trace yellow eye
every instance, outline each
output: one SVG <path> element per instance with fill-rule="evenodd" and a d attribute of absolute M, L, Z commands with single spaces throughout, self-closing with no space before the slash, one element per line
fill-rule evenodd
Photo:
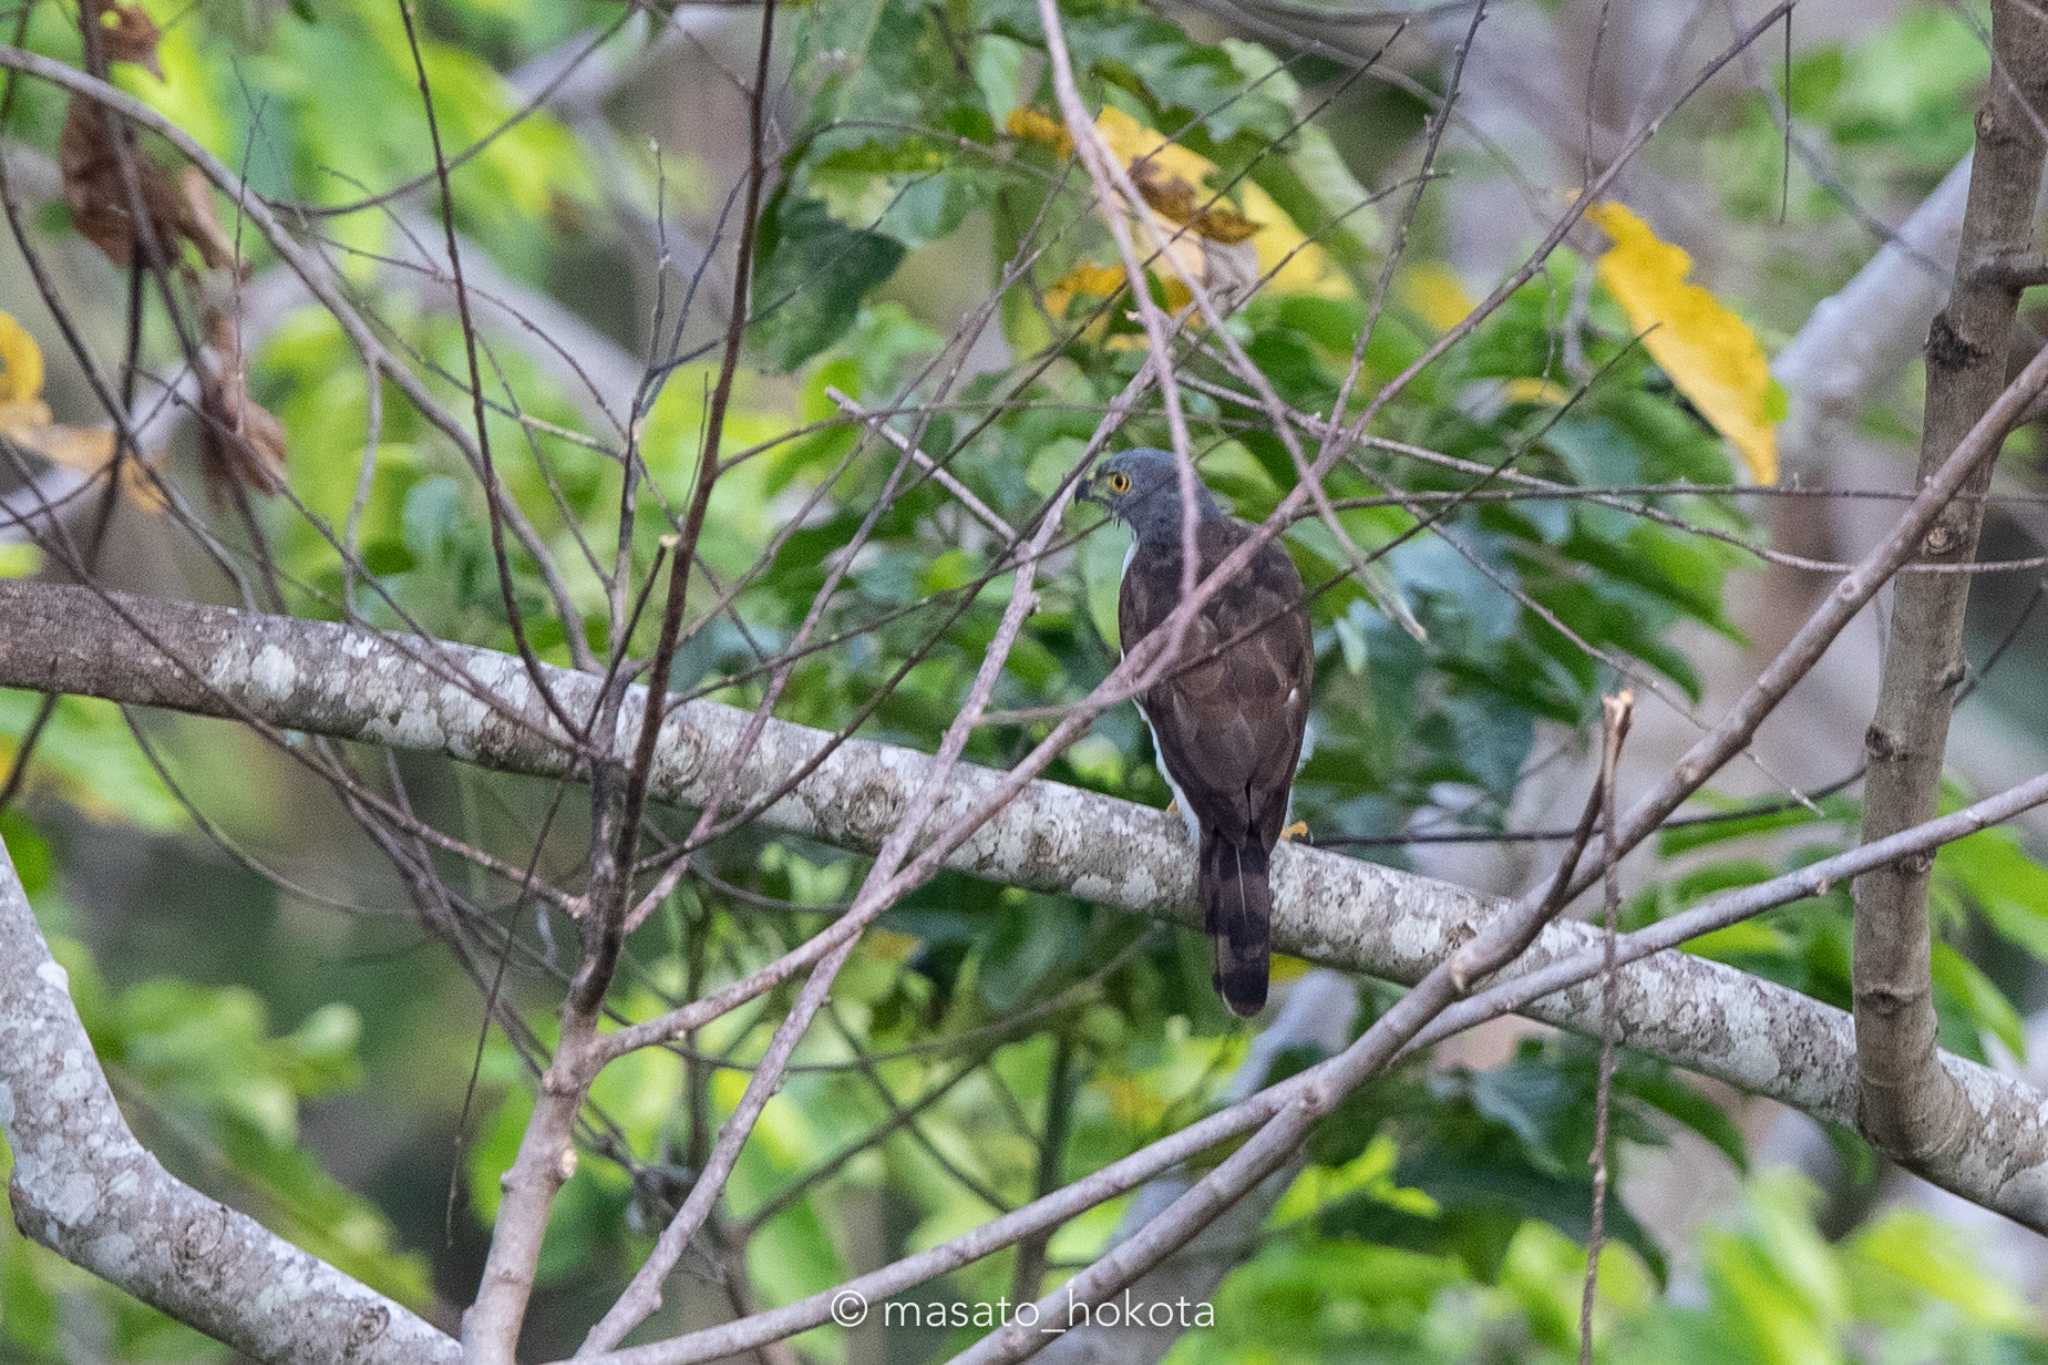
<path fill-rule="evenodd" d="M 1132 482 L 1125 473 L 1117 472 L 1111 474 L 1108 479 L 1108 486 L 1113 493 L 1120 495 L 1129 491 Z"/>

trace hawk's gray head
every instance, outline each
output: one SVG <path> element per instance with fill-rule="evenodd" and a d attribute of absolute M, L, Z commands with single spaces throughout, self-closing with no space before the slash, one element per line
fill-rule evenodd
<path fill-rule="evenodd" d="M 1180 483 L 1175 457 L 1169 452 L 1150 448 L 1137 448 L 1108 457 L 1098 464 L 1077 496 L 1108 509 L 1113 516 L 1131 527 L 1139 544 L 1158 542 L 1177 544 L 1180 536 Z M 1225 515 L 1208 490 L 1197 480 L 1195 487 L 1197 521 L 1205 521 Z"/>

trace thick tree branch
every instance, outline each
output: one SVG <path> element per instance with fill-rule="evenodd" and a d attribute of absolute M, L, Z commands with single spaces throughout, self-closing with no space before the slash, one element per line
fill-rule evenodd
<path fill-rule="evenodd" d="M 537 736 L 550 722 L 516 658 L 486 650 L 436 644 L 441 663 L 493 688 L 530 723 L 518 724 L 420 662 L 420 642 L 395 643 L 356 627 L 122 596 L 118 602 L 183 662 L 167 659 L 92 590 L 19 582 L 0 582 L 0 685 L 74 693 L 211 715 L 250 713 L 290 728 L 448 756 L 502 770 L 556 778 L 577 768 L 566 736 L 552 744 Z M 1617 1018 L 1632 1046 L 1835 1122 L 1854 1123 L 1856 1087 L 1850 1019 L 1812 999 L 1703 959 L 1667 952 L 1621 970 Z M 1034 781 L 946 859 L 951 868 L 988 880 L 1080 896 L 1103 905 L 1198 925 L 1192 864 L 1178 822 L 1155 810 L 1053 783 Z M 1504 903 L 1449 884 L 1291 844 L 1275 853 L 1276 950 L 1399 981 L 1417 981 L 1497 914 Z M 2032 1089 L 1974 1064 L 1943 1057 L 1975 1112 L 1970 1143 L 1922 1173 L 1965 1197 L 2036 1227 L 2048 1227 L 2048 1107 Z M 763 826 L 863 852 L 878 848 L 931 768 L 931 755 L 857 739 L 845 744 L 760 819 Z M 655 799 L 687 805 L 702 801 L 750 714 L 701 700 L 674 706 L 665 717 L 650 788 Z M 771 720 L 728 791 L 740 800 L 773 790 L 832 738 L 824 732 Z M 1004 775 L 961 763 L 928 827 L 938 827 L 977 805 Z M 1532 969 L 1597 946 L 1598 932 L 1574 922 L 1549 926 L 1521 964 Z M 1598 1024 L 1592 1000 L 1578 991 L 1529 1004 L 1529 1016 L 1590 1033 Z M 556 695 L 572 713 L 589 705 L 600 680 L 562 672 Z M 620 711 L 620 733 L 634 734 L 645 697 L 637 688 Z"/>
<path fill-rule="evenodd" d="M 14 1158 L 9 1197 L 21 1233 L 160 1310 L 258 1360 L 357 1365 L 428 1365 L 459 1360 L 457 1343 L 409 1311 L 170 1175 L 132 1135 L 121 1114 L 70 997 L 65 971 L 50 955 L 4 847 L 0 847 L 0 1123 Z"/>
<path fill-rule="evenodd" d="M 1972 268 L 1984 256 L 2029 244 L 2045 149 L 2032 111 L 2048 107 L 2048 17 L 2028 3 L 1994 5 L 1993 42 L 1996 75 L 1977 121 L 1977 139 L 1954 293 L 1929 330 L 1920 476 L 1923 485 L 1937 473 L 2004 392 L 2018 296 L 2010 283 L 1980 279 Z M 1968 1105 L 1938 1061 L 1926 903 L 1932 860 L 1920 857 L 1875 870 L 1857 881 L 1853 974 L 1862 1128 L 1882 1149 L 1903 1160 L 1925 1160 L 1967 1140 Z M 1922 822 L 1936 810 L 1955 689 L 1966 675 L 1961 643 L 1970 582 L 1965 576 L 1921 574 L 1898 578 L 1876 712 L 1865 739 L 1870 763 L 1862 837 L 1869 842 Z M 1984 516 L 1980 495 L 1988 488 L 1995 459 L 1985 459 L 1974 469 L 1961 492 L 1925 532 L 1917 549 L 1923 558 L 1964 563 L 1974 557 Z"/>

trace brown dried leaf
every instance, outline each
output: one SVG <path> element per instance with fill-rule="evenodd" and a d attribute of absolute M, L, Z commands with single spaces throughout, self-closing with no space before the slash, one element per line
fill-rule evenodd
<path fill-rule="evenodd" d="M 113 456 L 115 442 L 113 430 L 78 427 L 60 424 L 48 424 L 11 434 L 21 445 L 59 466 L 95 476 L 102 473 Z"/>
<path fill-rule="evenodd" d="M 17 440 L 24 439 L 25 434 L 49 423 L 53 417 L 48 406 L 39 399 L 33 397 L 0 401 L 0 435 Z"/>
<path fill-rule="evenodd" d="M 1192 222 L 1193 229 L 1208 241 L 1231 245 L 1245 242 L 1260 230 L 1263 225 L 1240 214 L 1226 204 L 1220 202 L 1199 212 Z"/>
<path fill-rule="evenodd" d="M 47 407 L 38 401 L 18 401 L 0 406 L 0 434 L 50 463 L 96 479 L 104 476 L 115 451 L 115 433 L 109 428 L 82 427 L 52 422 Z M 122 488 L 141 506 L 150 511 L 161 511 L 166 503 L 141 465 L 133 456 L 122 462 Z"/>
<path fill-rule="evenodd" d="M 237 253 L 233 240 L 224 230 L 215 213 L 210 182 L 198 168 L 187 165 L 178 176 L 179 205 L 178 230 L 194 245 L 209 268 L 238 268 Z"/>
<path fill-rule="evenodd" d="M 231 483 L 272 496 L 284 490 L 287 440 L 281 422 L 248 395 L 246 366 L 236 328 L 226 314 L 210 309 L 206 318 L 208 338 L 212 349 L 211 364 L 202 369 L 200 413 L 201 450 L 209 479 L 219 483 Z"/>
<path fill-rule="evenodd" d="M 271 496 L 283 491 L 286 443 L 282 426 L 273 415 L 250 398 L 244 386 L 209 383 L 202 390 L 201 448 L 209 479 L 238 485 Z"/>
<path fill-rule="evenodd" d="M 77 230 L 119 266 L 129 266 L 135 258 L 137 235 L 117 155 L 108 134 L 107 119 L 102 117 L 92 101 L 81 94 L 73 94 L 59 142 L 59 161 L 65 199 Z M 169 244 L 175 198 L 160 169 L 138 156 L 132 156 L 143 199 L 160 243 Z"/>
<path fill-rule="evenodd" d="M 98 478 L 114 455 L 114 433 L 111 429 L 78 427 L 54 422 L 51 410 L 40 397 L 44 371 L 40 350 L 32 336 L 10 315 L 0 311 L 0 436 L 54 464 Z M 164 503 L 136 461 L 123 462 L 124 486 L 151 510 L 160 510 Z"/>
<path fill-rule="evenodd" d="M 165 79 L 156 54 L 162 33 L 139 5 L 108 3 L 103 0 L 87 0 L 88 8 L 95 11 L 100 30 L 99 46 L 101 55 L 109 62 L 125 62 L 140 65 L 160 80 Z"/>
<path fill-rule="evenodd" d="M 1154 159 L 1135 161 L 1130 167 L 1134 185 L 1153 209 L 1176 223 L 1188 226 L 1199 236 L 1210 241 L 1233 244 L 1248 240 L 1263 225 L 1240 214 L 1224 200 L 1201 206 L 1202 193 L 1191 182 L 1165 169 Z"/>
<path fill-rule="evenodd" d="M 1156 211 L 1177 223 L 1187 223 L 1196 211 L 1196 189 L 1189 181 L 1168 171 L 1154 160 L 1140 160 L 1129 167 L 1133 183 L 1147 203 Z"/>
<path fill-rule="evenodd" d="M 81 95 L 73 94 L 59 141 L 59 162 L 64 194 L 76 229 L 118 265 L 129 265 L 134 253 L 134 239 L 115 162 L 91 103 Z"/>
<path fill-rule="evenodd" d="M 77 230 L 119 266 L 129 266 L 136 256 L 137 237 L 117 152 L 108 134 L 109 122 L 85 95 L 73 94 L 59 142 L 59 161 L 65 199 Z M 180 239 L 193 243 L 208 268 L 236 267 L 235 247 L 216 218 L 206 180 L 196 167 L 188 167 L 177 177 L 130 146 L 129 153 L 158 246 L 174 253 Z"/>

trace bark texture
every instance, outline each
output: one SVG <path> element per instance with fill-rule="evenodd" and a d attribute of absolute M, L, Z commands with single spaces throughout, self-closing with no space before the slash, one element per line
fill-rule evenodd
<path fill-rule="evenodd" d="M 70 997 L 66 972 L 50 955 L 7 853 L 0 847 L 0 1127 L 14 1156 L 9 1196 L 20 1233 L 161 1310 L 257 1360 L 308 1365 L 431 1365 L 460 1359 L 457 1343 L 409 1311 L 170 1175 L 128 1130 Z"/>
<path fill-rule="evenodd" d="M 355 627 L 17 581 L 0 585 L 0 685 L 81 694 L 437 753 L 505 771 L 553 777 L 575 773 L 571 754 L 515 656 L 377 633 Z M 1616 1017 L 1631 1046 L 1835 1122 L 1854 1123 L 1857 1091 L 1851 1018 L 1798 993 L 1701 958 L 1668 951 L 1620 970 Z M 1200 928 L 1194 865 L 1180 822 L 1156 810 L 1054 783 L 1036 780 L 948 857 L 949 867 L 986 880 L 1067 894 Z M 1509 903 L 1449 884 L 1290 843 L 1275 851 L 1275 950 L 1411 984 L 1472 938 Z M 1963 1142 L 1913 1166 L 1933 1182 L 2029 1225 L 2048 1231 L 2048 1103 L 2027 1085 L 1944 1053 L 1938 1056 L 1970 1114 Z M 763 813 L 762 826 L 865 853 L 878 848 L 930 770 L 932 756 L 896 746 L 851 740 Z M 651 785 L 653 798 L 686 806 L 703 802 L 751 713 L 698 700 L 666 712 Z M 729 789 L 735 803 L 764 797 L 790 778 L 830 739 L 825 732 L 771 720 Z M 1592 1035 L 1599 1027 L 1600 985 L 1590 981 L 1530 1004 L 1527 1015 Z M 1550 925 L 1510 972 L 1517 976 L 1598 945 L 1597 930 L 1571 921 Z M 1002 775 L 961 763 L 926 828 L 936 829 L 976 805 Z M 548 674 L 560 703 L 573 714 L 587 712 L 599 679 L 563 670 Z M 635 733 L 645 696 L 635 688 L 617 722 L 624 737 Z"/>
<path fill-rule="evenodd" d="M 1977 138 L 1953 294 L 1930 328 L 1927 345 L 1927 390 L 1919 471 L 1924 484 L 2006 389 L 2017 297 L 2013 287 L 1977 269 L 1985 257 L 2028 247 L 2043 168 L 2042 111 L 2048 109 L 2048 15 L 2028 0 L 2003 0 L 1993 6 L 1993 76 L 1977 122 Z M 1929 1161 L 1969 1139 L 1967 1103 L 1938 1060 L 1926 900 L 1932 859 L 1916 857 L 1866 875 L 1857 882 L 1853 982 L 1862 1130 L 1883 1150 L 1904 1161 Z M 1971 579 L 1968 575 L 1912 574 L 1897 577 L 1876 713 L 1866 735 L 1869 767 L 1863 837 L 1871 841 L 1927 820 L 1936 810 L 1953 701 L 1966 672 L 1962 633 Z M 1923 559 L 1960 563 L 1975 556 L 1993 461 L 1985 461 L 1920 542 Z"/>

